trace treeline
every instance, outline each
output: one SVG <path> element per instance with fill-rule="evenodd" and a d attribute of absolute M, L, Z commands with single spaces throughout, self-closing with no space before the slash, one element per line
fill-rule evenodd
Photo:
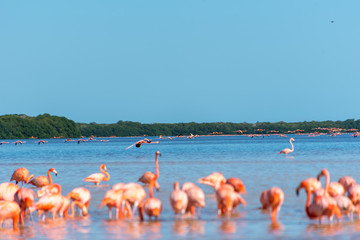
<path fill-rule="evenodd" d="M 157 136 L 162 135 L 167 136 L 188 135 L 192 134 L 205 135 L 214 133 L 231 134 L 238 134 L 237 130 L 241 130 L 244 134 L 259 134 L 270 133 L 276 131 L 279 133 L 286 133 L 289 131 L 295 131 L 299 129 L 306 133 L 310 133 L 315 131 L 314 128 L 331 128 L 354 129 L 360 129 L 360 120 L 349 119 L 345 121 L 326 121 L 318 122 L 314 121 L 308 122 L 287 123 L 283 122 L 272 123 L 268 122 L 248 123 L 231 123 L 227 122 L 209 123 L 197 123 L 193 122 L 187 123 L 162 124 L 158 123 L 150 124 L 143 124 L 138 122 L 120 121 L 115 124 L 98 124 L 94 123 L 86 124 L 78 124 L 80 131 L 83 136 L 140 136 L 144 135 L 153 136 Z M 318 132 L 329 132 L 326 130 L 315 130 Z"/>
<path fill-rule="evenodd" d="M 44 114 L 36 117 L 31 117 L 24 115 L 5 115 L 0 117 L 0 139 L 18 139 L 35 137 L 39 138 L 66 137 L 80 137 L 81 135 L 78 127 L 75 122 L 64 117 L 52 116 L 48 114 Z"/>
<path fill-rule="evenodd" d="M 193 122 L 187 123 L 179 123 L 169 124 L 165 123 L 143 124 L 138 122 L 122 121 L 113 124 L 81 123 L 77 123 L 64 117 L 53 116 L 48 114 L 44 114 L 36 117 L 32 117 L 24 115 L 8 115 L 0 116 L 0 139 L 28 138 L 32 137 L 43 138 L 61 137 L 66 138 L 74 138 L 84 136 L 110 137 L 111 136 L 141 136 L 145 135 L 152 136 L 157 136 L 162 135 L 167 136 L 188 135 L 192 134 L 205 135 L 214 133 L 229 134 L 238 134 L 242 132 L 245 134 L 262 134 L 275 132 L 282 133 L 286 133 L 290 131 L 302 130 L 306 133 L 315 132 L 314 128 L 322 128 L 315 131 L 321 132 L 327 132 L 326 128 L 356 129 L 360 129 L 360 120 L 349 119 L 345 121 L 327 121 L 315 122 L 317 121 L 289 123 L 282 122 L 272 123 L 268 122 L 246 123 L 231 123 L 227 122 L 209 123 L 197 123 Z"/>

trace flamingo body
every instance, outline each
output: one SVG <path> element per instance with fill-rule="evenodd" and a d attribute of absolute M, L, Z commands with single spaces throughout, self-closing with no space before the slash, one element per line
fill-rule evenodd
<path fill-rule="evenodd" d="M 279 212 L 284 200 L 284 194 L 281 188 L 273 187 L 261 193 L 260 200 L 262 207 L 263 210 L 267 209 L 271 207 L 272 211 L 271 217 L 272 221 L 272 222 L 276 222 L 277 214 Z"/>
<path fill-rule="evenodd" d="M 0 224 L 2 224 L 5 220 L 10 219 L 14 220 L 13 221 L 13 228 L 14 230 L 18 230 L 18 224 L 20 213 L 20 209 L 19 205 L 15 202 L 11 201 L 0 201 Z"/>
<path fill-rule="evenodd" d="M 179 184 L 180 183 L 176 182 L 174 184 L 174 190 L 171 192 L 170 197 L 170 204 L 175 214 L 181 213 L 185 213 L 188 203 L 188 198 L 187 194 L 183 191 L 179 189 Z"/>
<path fill-rule="evenodd" d="M 96 185 L 100 185 L 98 184 L 102 181 L 108 181 L 110 178 L 110 176 L 105 165 L 106 164 L 101 164 L 100 169 L 101 173 L 96 173 L 92 174 L 84 179 L 83 180 L 83 181 L 88 182 L 94 183 Z"/>

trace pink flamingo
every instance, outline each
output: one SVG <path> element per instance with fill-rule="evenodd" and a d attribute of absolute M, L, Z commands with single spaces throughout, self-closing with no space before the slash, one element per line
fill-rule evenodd
<path fill-rule="evenodd" d="M 234 187 L 230 184 L 223 184 L 218 188 L 216 190 L 216 199 L 218 203 L 218 213 L 221 214 L 225 214 L 230 215 L 233 209 L 235 209 L 241 202 L 246 208 L 246 202 L 241 196 L 239 193 L 235 192 Z"/>
<path fill-rule="evenodd" d="M 199 216 L 200 214 L 200 208 L 204 208 L 205 206 L 205 195 L 202 189 L 197 186 L 193 183 L 189 182 L 182 184 L 182 191 L 183 191 L 187 194 L 188 198 L 188 205 L 186 211 L 186 212 L 190 212 L 194 217 L 195 213 L 195 208 L 198 208 Z"/>
<path fill-rule="evenodd" d="M 302 181 L 296 191 L 298 196 L 300 189 L 304 188 L 307 194 L 307 198 L 305 207 L 305 211 L 307 215 L 310 219 L 318 219 L 321 224 L 321 219 L 325 216 L 329 217 L 330 222 L 335 214 L 338 220 L 341 218 L 341 212 L 337 205 L 335 201 L 330 198 L 326 196 L 326 191 L 327 193 L 329 183 L 326 184 L 325 189 L 320 189 L 314 190 L 313 186 L 309 183 L 312 181 Z M 311 199 L 311 195 L 315 195 L 311 204 L 310 203 Z"/>
<path fill-rule="evenodd" d="M 355 206 L 354 206 L 349 198 L 342 195 L 336 195 L 336 197 L 332 198 L 330 194 L 329 188 L 331 184 L 330 183 L 330 174 L 327 169 L 323 169 L 319 174 L 317 178 L 320 179 L 321 176 L 325 176 L 326 178 L 325 193 L 324 191 L 323 195 L 330 200 L 327 201 L 335 201 L 338 207 L 343 215 L 348 215 L 351 220 L 353 212 L 355 212 Z M 342 194 L 344 191 L 343 187 L 340 183 L 341 188 L 340 189 L 342 188 Z"/>
<path fill-rule="evenodd" d="M 66 196 L 69 198 L 74 201 L 80 202 L 80 203 L 84 205 L 87 211 L 88 211 L 88 208 L 91 197 L 90 191 L 88 189 L 81 187 L 79 187 L 74 189 Z"/>
<path fill-rule="evenodd" d="M 295 141 L 294 138 L 290 138 L 290 141 L 289 141 L 292 147 L 291 149 L 287 148 L 284 149 L 277 154 L 284 154 L 286 155 L 294 151 L 294 146 L 292 142 Z"/>
<path fill-rule="evenodd" d="M 50 172 L 54 172 L 57 177 L 57 172 L 54 168 L 50 168 L 47 173 L 47 177 L 45 176 L 38 176 L 34 178 L 30 181 L 29 180 L 28 184 L 31 184 L 37 187 L 42 187 L 47 185 L 51 185 L 52 183 L 52 178 L 50 174 Z"/>
<path fill-rule="evenodd" d="M 273 223 L 276 223 L 277 216 L 278 212 L 279 212 L 284 200 L 284 194 L 281 188 L 273 187 L 263 192 L 262 193 L 260 197 L 260 201 L 262 205 L 263 210 L 267 209 L 271 207 L 272 210 L 271 217 Z"/>
<path fill-rule="evenodd" d="M 348 191 L 351 186 L 356 184 L 356 181 L 350 176 L 343 176 L 345 177 L 341 177 L 338 181 L 339 183 L 343 185 L 345 192 L 349 192 Z"/>
<path fill-rule="evenodd" d="M 98 184 L 102 181 L 109 181 L 110 177 L 109 172 L 108 174 L 107 169 L 105 165 L 106 164 L 101 164 L 100 169 L 101 173 L 96 173 L 92 174 L 84 179 L 82 180 L 86 182 L 91 182 L 95 184 L 96 185 L 100 185 Z"/>
<path fill-rule="evenodd" d="M 156 151 L 155 156 L 155 162 L 156 170 L 156 174 L 155 174 L 151 172 L 145 172 L 138 180 L 138 182 L 141 182 L 145 184 L 149 184 L 149 189 L 153 189 L 152 188 L 151 186 L 155 186 L 155 187 L 158 191 L 160 188 L 159 184 L 158 184 L 157 180 L 159 176 L 159 169 L 158 160 L 158 156 L 162 156 L 161 155 L 160 151 Z"/>
<path fill-rule="evenodd" d="M 101 208 L 104 204 L 105 205 L 108 207 L 109 211 L 109 219 L 112 219 L 112 208 L 115 208 L 116 210 L 116 219 L 120 218 L 119 217 L 119 212 L 121 212 L 121 205 L 123 197 L 123 190 L 115 190 L 111 189 L 107 191 L 99 207 Z"/>
<path fill-rule="evenodd" d="M 152 217 L 158 218 L 162 210 L 162 204 L 160 200 L 156 198 L 153 197 L 153 193 L 152 188 L 153 188 L 153 184 L 150 184 L 149 189 L 149 198 L 145 200 L 142 204 L 139 205 L 139 209 L 140 219 L 142 221 L 144 220 L 143 213 L 141 212 L 145 211 L 151 221 L 151 219 Z"/>
<path fill-rule="evenodd" d="M 28 184 L 28 182 L 32 179 L 34 175 L 33 174 L 29 176 L 29 171 L 25 168 L 19 168 L 14 171 L 10 180 L 10 182 L 14 180 L 16 181 L 16 184 L 18 184 L 18 182 L 22 182 L 22 186 L 24 183 Z"/>
<path fill-rule="evenodd" d="M 0 184 L 0 200 L 14 201 L 15 199 L 15 194 L 19 191 L 20 187 L 17 185 L 13 183 L 7 182 Z"/>
<path fill-rule="evenodd" d="M 199 178 L 198 181 L 199 183 L 207 185 L 213 187 L 215 189 L 216 189 L 221 186 L 221 184 L 225 183 L 226 182 L 226 178 L 224 177 L 222 173 L 214 172 L 213 173 L 205 177 Z"/>
<path fill-rule="evenodd" d="M 3 224 L 4 221 L 8 219 L 12 219 L 13 221 L 13 228 L 14 230 L 18 230 L 18 224 L 20 213 L 20 209 L 19 205 L 15 202 L 11 201 L 0 201 L 0 224 Z"/>
<path fill-rule="evenodd" d="M 188 197 L 186 193 L 179 188 L 179 184 L 176 180 L 174 183 L 174 189 L 171 193 L 170 198 L 170 204 L 175 214 L 179 214 L 180 212 L 183 214 L 185 213 L 188 203 Z"/>
<path fill-rule="evenodd" d="M 33 190 L 25 188 L 21 188 L 15 193 L 14 200 L 19 204 L 21 211 L 21 222 L 22 222 L 25 216 L 25 213 L 27 209 L 31 207 L 33 203 L 35 198 L 35 194 Z"/>
<path fill-rule="evenodd" d="M 137 207 L 139 207 L 144 200 L 146 196 L 146 193 L 144 189 L 140 184 L 134 183 L 126 183 L 128 184 L 121 183 L 117 183 L 119 184 L 115 184 L 112 188 L 114 190 L 122 190 L 123 194 L 121 203 L 124 208 L 124 211 L 126 211 L 129 213 L 129 205 L 133 207 L 132 211 L 130 214 L 131 216 L 135 214 L 136 209 L 138 208 L 138 209 L 140 214 L 140 209 Z M 119 213 L 120 217 L 122 214 Z M 150 189 L 148 190 L 152 192 L 151 190 Z"/>
<path fill-rule="evenodd" d="M 247 195 L 246 188 L 245 190 L 245 186 L 242 181 L 238 178 L 232 177 L 234 178 L 229 178 L 226 180 L 226 184 L 229 184 L 233 186 L 235 192 L 240 193 L 244 193 L 242 194 Z"/>
<path fill-rule="evenodd" d="M 54 187 L 59 188 L 56 194 L 47 194 L 43 196 L 39 199 L 39 201 L 34 204 L 29 208 L 30 212 L 37 210 L 39 211 L 39 217 L 43 211 L 44 212 L 43 221 L 45 220 L 46 214 L 46 213 L 51 212 L 54 220 L 57 216 L 57 212 L 58 213 L 62 216 L 67 216 L 67 209 L 68 211 L 70 201 L 66 201 L 64 196 L 61 195 L 61 186 L 58 184 L 53 184 Z"/>

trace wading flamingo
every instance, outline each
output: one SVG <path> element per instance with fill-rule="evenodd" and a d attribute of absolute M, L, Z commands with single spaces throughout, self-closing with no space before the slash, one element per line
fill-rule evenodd
<path fill-rule="evenodd" d="M 204 177 L 198 179 L 198 183 L 204 184 L 213 187 L 215 189 L 216 189 L 222 185 L 222 184 L 226 182 L 226 178 L 224 177 L 222 173 L 217 172 L 213 172 L 213 173 L 205 177 Z"/>
<path fill-rule="evenodd" d="M 149 189 L 149 198 L 139 205 L 139 210 L 140 220 L 143 221 L 144 219 L 143 214 L 143 210 L 148 216 L 150 221 L 153 216 L 157 221 L 157 219 L 161 212 L 162 208 L 162 204 L 160 200 L 156 198 L 153 197 L 153 184 L 150 184 Z"/>
<path fill-rule="evenodd" d="M 20 188 L 16 193 L 14 197 L 15 203 L 16 201 L 19 205 L 21 210 L 21 222 L 23 221 L 25 217 L 25 213 L 27 209 L 31 207 L 33 203 L 35 198 L 35 194 L 33 190 L 25 188 Z"/>
<path fill-rule="evenodd" d="M 47 185 L 51 185 L 52 183 L 52 178 L 50 174 L 50 172 L 54 172 L 57 177 L 57 172 L 54 168 L 50 168 L 47 173 L 47 176 L 49 177 L 43 176 L 38 176 L 34 178 L 30 181 L 29 180 L 28 184 L 31 184 L 37 187 L 42 187 Z"/>
<path fill-rule="evenodd" d="M 105 205 L 108 207 L 109 213 L 109 219 L 112 219 L 112 208 L 115 208 L 116 210 L 116 219 L 120 218 L 119 217 L 119 213 L 121 212 L 121 205 L 123 197 L 123 190 L 115 190 L 111 189 L 107 191 L 99 207 L 102 208 L 103 205 Z"/>
<path fill-rule="evenodd" d="M 243 204 L 245 208 L 246 206 L 246 201 L 242 198 L 240 194 L 236 192 L 233 186 L 229 184 L 223 184 L 218 188 L 216 190 L 216 198 L 218 205 L 218 214 L 226 215 L 230 215 L 234 208 L 235 209 L 239 204 Z"/>
<path fill-rule="evenodd" d="M 47 194 L 41 197 L 38 202 L 35 203 L 29 208 L 30 212 L 37 210 L 39 211 L 39 218 L 43 211 L 44 213 L 42 220 L 43 219 L 44 222 L 46 215 L 48 212 L 52 213 L 53 218 L 54 220 L 57 216 L 57 212 L 58 214 L 59 212 L 60 216 L 67 216 L 67 209 L 68 211 L 70 201 L 66 201 L 64 196 L 61 195 L 61 186 L 58 184 L 53 184 L 54 187 L 59 188 L 57 191 L 59 193 L 53 194 Z"/>
<path fill-rule="evenodd" d="M 292 142 L 295 141 L 294 138 L 290 138 L 290 141 L 289 141 L 292 147 L 291 149 L 287 148 L 284 149 L 277 154 L 284 154 L 286 155 L 294 151 L 294 146 Z"/>
<path fill-rule="evenodd" d="M 82 203 L 78 201 L 73 201 L 71 204 L 71 210 L 70 210 L 71 212 L 70 217 L 74 217 L 75 213 L 75 210 L 74 209 L 76 204 L 82 211 L 83 216 L 87 216 L 88 214 L 88 208 Z"/>
<path fill-rule="evenodd" d="M 198 208 L 198 213 L 200 217 L 200 208 L 204 208 L 205 206 L 205 195 L 202 189 L 197 186 L 193 183 L 189 182 L 182 184 L 182 191 L 183 191 L 187 194 L 188 198 L 188 205 L 186 211 L 186 212 L 190 212 L 194 217 L 195 213 L 195 208 Z"/>
<path fill-rule="evenodd" d="M 15 199 L 15 195 L 18 191 L 20 188 L 19 186 L 13 183 L 7 182 L 0 184 L 0 200 L 14 201 Z"/>
<path fill-rule="evenodd" d="M 340 210 L 343 215 L 347 215 L 352 221 L 353 216 L 353 212 L 356 210 L 354 205 L 348 197 L 341 195 L 340 194 L 340 193 L 344 193 L 344 189 L 342 185 L 337 182 L 333 182 L 336 184 L 334 185 L 338 184 L 340 185 L 339 190 L 340 188 L 339 192 L 334 193 L 335 191 L 330 189 L 331 184 L 330 183 L 330 174 L 327 169 L 322 169 L 322 170 L 317 177 L 319 180 L 321 176 L 325 176 L 326 178 L 326 182 L 324 196 L 332 200 L 333 201 L 335 201 Z M 332 197 L 331 193 L 332 194 L 334 195 Z"/>
<path fill-rule="evenodd" d="M 318 220 L 321 224 L 321 219 L 326 216 L 327 216 L 331 222 L 333 217 L 335 214 L 338 220 L 342 218 L 340 209 L 338 207 L 335 201 L 324 195 L 327 191 L 328 183 L 325 187 L 326 190 L 319 188 L 315 191 L 312 185 L 312 181 L 305 181 L 307 180 L 301 182 L 299 186 L 296 190 L 297 196 L 302 188 L 304 188 L 307 194 L 307 198 L 305 207 L 305 211 L 310 220 Z M 310 205 L 311 197 L 313 194 L 313 200 Z"/>
<path fill-rule="evenodd" d="M 88 189 L 81 187 L 79 187 L 74 189 L 66 196 L 69 198 L 73 201 L 75 202 L 76 201 L 80 203 L 85 206 L 87 212 L 88 210 L 88 208 L 91 197 L 90 191 Z M 84 207 L 80 207 L 81 209 Z M 83 214 L 85 217 L 84 213 Z"/>
<path fill-rule="evenodd" d="M 155 162 L 156 170 L 156 174 L 155 174 L 151 172 L 145 172 L 138 180 L 138 182 L 141 182 L 145 184 L 149 184 L 149 190 L 153 188 L 150 186 L 154 186 L 159 192 L 160 187 L 157 181 L 157 180 L 159 176 L 159 169 L 158 160 L 158 156 L 162 156 L 161 155 L 160 151 L 156 151 L 155 156 Z M 149 192 L 150 194 L 150 191 Z"/>
<path fill-rule="evenodd" d="M 101 173 L 96 173 L 92 174 L 84 179 L 82 180 L 86 182 L 91 182 L 95 184 L 96 185 L 100 185 L 98 184 L 102 181 L 109 181 L 110 177 L 109 172 L 108 174 L 107 169 L 105 165 L 106 164 L 101 164 L 100 169 Z"/>
<path fill-rule="evenodd" d="M 232 177 L 234 178 L 229 178 L 226 180 L 226 184 L 229 184 L 233 186 L 235 192 L 245 194 L 243 195 L 247 195 L 246 188 L 245 190 L 245 186 L 242 181 L 238 178 Z"/>
<path fill-rule="evenodd" d="M 8 219 L 12 219 L 13 221 L 13 228 L 14 230 L 18 230 L 18 224 L 20 213 L 20 209 L 19 205 L 15 202 L 11 201 L 0 201 L 0 224 L 2 225 L 4 221 Z"/>
<path fill-rule="evenodd" d="M 140 209 L 138 208 L 142 203 L 146 197 L 146 193 L 144 189 L 140 184 L 136 183 L 129 183 L 125 184 L 123 183 L 119 183 L 114 185 L 113 185 L 112 189 L 115 190 L 123 190 L 123 194 L 121 203 L 123 208 L 124 207 L 125 207 L 123 211 L 127 211 L 129 216 L 133 216 L 135 213 L 136 209 L 138 209 L 140 215 Z M 133 209 L 131 213 L 130 213 L 129 209 L 131 205 Z M 119 216 L 125 215 L 125 213 L 119 213 Z"/>
<path fill-rule="evenodd" d="M 284 194 L 281 188 L 275 187 L 273 187 L 263 192 L 262 193 L 260 197 L 260 201 L 262 205 L 263 210 L 267 209 L 271 207 L 271 218 L 273 223 L 276 223 L 277 219 L 277 215 L 283 203 L 284 199 Z"/>
<path fill-rule="evenodd" d="M 341 177 L 338 181 L 339 183 L 343 185 L 345 192 L 349 192 L 348 191 L 351 186 L 356 184 L 356 181 L 350 176 L 343 176 L 345 177 Z"/>
<path fill-rule="evenodd" d="M 16 181 L 16 185 L 17 184 L 20 182 L 22 182 L 22 187 L 25 181 L 26 185 L 33 177 L 34 176 L 33 174 L 29 176 L 29 171 L 25 168 L 19 168 L 14 171 L 10 180 L 10 182 L 14 180 Z"/>
<path fill-rule="evenodd" d="M 180 214 L 178 213 L 184 214 L 186 210 L 188 203 L 188 197 L 186 193 L 179 188 L 179 184 L 176 180 L 176 182 L 174 182 L 174 189 L 171 193 L 170 198 L 170 204 L 175 214 Z"/>

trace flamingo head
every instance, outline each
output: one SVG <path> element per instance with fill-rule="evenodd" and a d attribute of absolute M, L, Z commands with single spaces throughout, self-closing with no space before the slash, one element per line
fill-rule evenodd
<path fill-rule="evenodd" d="M 162 156 L 161 152 L 160 151 L 156 151 L 155 155 L 156 153 L 156 156 Z"/>
<path fill-rule="evenodd" d="M 100 169 L 104 169 L 102 170 L 107 171 L 106 165 L 105 164 L 101 164 Z"/>
<path fill-rule="evenodd" d="M 54 173 L 55 173 L 56 177 L 58 173 L 57 172 L 54 168 L 51 168 L 48 170 Z"/>
<path fill-rule="evenodd" d="M 295 141 L 295 139 L 294 138 L 290 138 L 290 141 Z"/>
<path fill-rule="evenodd" d="M 329 176 L 329 173 L 327 169 L 322 169 L 320 173 L 318 174 L 317 179 L 318 180 L 319 180 L 321 176 Z"/>

